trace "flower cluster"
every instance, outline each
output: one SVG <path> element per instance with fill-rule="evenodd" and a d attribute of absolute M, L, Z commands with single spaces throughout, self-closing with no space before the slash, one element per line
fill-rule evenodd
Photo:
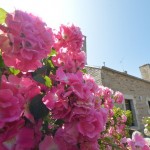
<path fill-rule="evenodd" d="M 136 131 L 132 134 L 132 139 L 128 138 L 124 138 L 122 141 L 122 143 L 126 144 L 124 143 L 126 143 L 130 149 L 135 150 L 139 150 L 137 149 L 142 150 L 149 150 L 150 148 L 148 145 L 148 141 L 147 143 L 146 141 L 143 137 L 140 132 Z"/>
<path fill-rule="evenodd" d="M 48 54 L 49 54 L 52 47 L 54 41 L 53 37 L 53 33 L 51 28 L 47 28 L 45 23 L 41 21 L 42 20 L 37 17 L 36 17 L 31 14 L 26 13 L 19 10 L 16 10 L 15 12 L 11 14 L 7 14 L 7 16 L 5 20 L 6 26 L 1 25 L 0 28 L 3 32 L 0 36 L 0 48 L 2 51 L 2 56 L 6 65 L 10 67 L 13 67 L 20 70 L 25 72 L 34 70 L 42 66 L 41 59 L 46 58 Z"/>
<path fill-rule="evenodd" d="M 84 72 L 84 67 L 86 63 L 86 55 L 82 50 L 84 37 L 80 30 L 80 28 L 73 25 L 61 25 L 60 29 L 61 30 L 54 34 L 51 28 L 48 28 L 37 16 L 17 10 L 13 13 L 4 15 L 3 21 L 0 25 L 0 68 L 1 66 L 0 76 L 0 150 L 53 150 L 99 150 L 101 142 L 108 136 L 114 136 L 115 129 L 123 137 L 126 135 L 122 132 L 125 128 L 125 123 L 127 119 L 125 115 L 123 115 L 114 123 L 112 119 L 114 115 L 113 111 L 114 103 L 116 102 L 120 104 L 124 100 L 123 95 L 119 92 L 114 93 L 110 88 L 97 85 L 92 77 Z M 124 148 L 121 142 L 115 142 L 119 147 Z M 133 145 L 132 142 L 129 142 L 129 146 Z M 0 13 L 4 13 L 1 8 Z M 117 127 L 113 125 L 117 123 Z M 110 149 L 110 145 L 106 147 Z"/>
<path fill-rule="evenodd" d="M 67 26 L 61 25 L 60 30 L 56 35 L 55 33 L 55 44 L 54 44 L 57 54 L 56 56 L 52 58 L 52 60 L 55 66 L 60 67 L 64 68 L 62 69 L 68 72 L 72 72 L 74 73 L 78 71 L 79 70 L 83 69 L 86 63 L 86 59 L 84 51 L 81 51 L 83 43 L 84 37 L 81 32 L 79 27 L 77 27 L 73 25 L 69 25 Z"/>

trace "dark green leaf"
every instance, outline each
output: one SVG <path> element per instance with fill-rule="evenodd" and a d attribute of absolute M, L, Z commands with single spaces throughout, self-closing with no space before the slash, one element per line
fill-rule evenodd
<path fill-rule="evenodd" d="M 44 84 L 45 84 L 45 80 L 42 75 L 38 74 L 34 76 L 33 75 L 33 79 L 38 82 Z"/>
<path fill-rule="evenodd" d="M 6 67 L 5 66 L 5 65 L 1 55 L 0 56 L 0 68 Z"/>
<path fill-rule="evenodd" d="M 45 74 L 45 73 L 47 70 L 47 66 L 42 66 L 42 67 L 37 69 L 35 72 L 37 74 Z"/>
<path fill-rule="evenodd" d="M 47 107 L 44 105 L 42 101 L 43 95 L 38 95 L 36 96 L 32 99 L 30 104 L 29 105 L 29 109 L 31 113 L 34 117 L 35 120 L 37 120 L 41 118 L 43 118 L 48 115 L 49 111 Z"/>
<path fill-rule="evenodd" d="M 55 124 L 59 125 L 59 126 L 63 124 L 65 122 L 63 120 L 59 119 L 55 121 Z"/>
<path fill-rule="evenodd" d="M 106 137 L 103 139 L 107 142 L 111 142 L 112 140 L 112 138 L 108 137 Z"/>

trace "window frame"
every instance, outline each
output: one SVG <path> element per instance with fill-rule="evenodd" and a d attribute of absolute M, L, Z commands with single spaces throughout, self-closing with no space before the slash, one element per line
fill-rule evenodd
<path fill-rule="evenodd" d="M 131 128 L 138 130 L 141 129 L 139 127 L 140 123 L 138 118 L 137 115 L 138 117 L 138 112 L 136 108 L 136 97 L 132 95 L 130 95 L 124 94 L 124 98 L 123 107 L 124 110 L 127 110 L 125 104 L 125 99 L 132 100 L 135 113 L 134 118 L 135 116 L 136 121 L 135 125 L 130 127 Z"/>

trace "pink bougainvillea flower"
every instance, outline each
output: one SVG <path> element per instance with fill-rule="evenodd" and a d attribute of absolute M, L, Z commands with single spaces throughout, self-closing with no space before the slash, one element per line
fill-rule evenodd
<path fill-rule="evenodd" d="M 35 147 L 34 143 L 35 145 L 34 140 L 34 130 L 30 128 L 24 127 L 21 129 L 20 129 L 16 137 L 16 150 L 23 149 L 21 150 L 26 149 L 33 149 Z"/>
<path fill-rule="evenodd" d="M 64 70 L 68 72 L 72 72 L 74 73 L 79 70 L 83 69 L 84 65 L 85 67 L 86 61 L 86 56 L 84 51 L 76 52 L 71 52 L 67 50 L 63 51 L 64 48 L 60 48 L 58 52 L 57 51 L 57 55 L 52 58 L 53 64 L 58 67 L 63 67 Z"/>
<path fill-rule="evenodd" d="M 39 142 L 41 139 L 41 135 L 42 135 L 40 130 L 42 123 L 41 121 L 37 122 L 35 123 L 37 124 L 30 124 L 26 122 L 21 118 L 20 120 L 14 121 L 6 124 L 4 128 L 0 130 L 0 148 L 3 147 L 4 149 L 5 150 L 19 150 L 34 149 L 38 146 Z"/>
<path fill-rule="evenodd" d="M 97 137 L 101 131 L 102 132 L 104 130 L 106 122 L 106 119 L 103 118 L 107 118 L 107 114 L 103 114 L 105 113 L 102 111 L 97 112 L 93 110 L 91 110 L 89 114 L 86 115 L 88 116 L 82 117 L 82 115 L 78 123 L 77 128 L 78 126 L 78 131 L 83 135 L 88 137 L 91 138 Z M 106 115 L 105 117 L 102 115 Z"/>
<path fill-rule="evenodd" d="M 79 131 L 78 133 L 77 126 L 77 122 L 75 121 L 73 122 L 72 120 L 72 122 L 64 124 L 65 125 L 61 128 L 64 128 L 64 135 L 63 136 L 65 141 L 70 144 L 75 145 L 79 144 L 78 143 Z"/>
<path fill-rule="evenodd" d="M 54 138 L 54 140 L 57 145 L 59 149 L 60 150 L 79 150 L 78 146 L 77 145 L 73 145 L 67 142 L 64 138 L 64 129 L 63 128 L 59 128 L 56 132 Z"/>
<path fill-rule="evenodd" d="M 114 100 L 111 98 L 106 98 L 108 99 L 104 99 L 104 107 L 110 109 L 112 109 L 114 105 Z"/>
<path fill-rule="evenodd" d="M 150 150 L 150 146 L 149 148 L 148 144 L 141 134 L 142 133 L 140 133 L 136 131 L 132 134 L 132 139 L 129 139 L 128 137 L 127 142 L 129 146 L 132 150 L 138 150 L 136 149 L 143 150 Z"/>
<path fill-rule="evenodd" d="M 56 43 L 56 48 L 59 47 L 59 48 L 62 47 L 66 47 L 73 51 L 76 51 L 81 49 L 82 48 L 84 36 L 83 37 L 81 30 L 80 32 L 80 28 L 73 25 L 62 25 L 60 26 L 60 30 L 56 35 L 55 33 Z"/>
<path fill-rule="evenodd" d="M 56 75 L 55 80 L 66 83 L 68 82 L 68 78 L 64 71 L 63 71 L 62 67 L 58 68 L 56 71 Z"/>
<path fill-rule="evenodd" d="M 51 48 L 53 44 L 53 34 L 51 29 L 46 27 L 45 23 L 42 22 L 39 18 L 34 16 L 31 14 L 26 13 L 19 10 L 17 10 L 12 14 L 7 14 L 6 21 L 6 26 L 8 26 L 4 29 L 1 25 L 0 27 L 0 31 L 1 29 L 4 33 L 0 35 L 0 47 L 2 51 L 2 56 L 6 65 L 20 70 L 24 72 L 28 71 L 32 71 L 42 66 L 41 61 L 41 59 L 45 58 L 50 52 Z"/>
<path fill-rule="evenodd" d="M 148 144 L 144 139 L 143 136 L 138 133 L 136 133 L 132 135 L 132 138 L 135 143 L 135 146 L 143 147 Z"/>
<path fill-rule="evenodd" d="M 83 150 L 99 150 L 99 145 L 97 140 L 93 141 L 86 141 L 81 143 L 80 145 L 80 149 Z"/>
<path fill-rule="evenodd" d="M 42 135 L 41 130 L 40 131 L 42 125 L 42 121 L 40 120 L 34 124 L 30 124 L 26 125 L 18 130 L 18 132 L 16 136 L 16 141 L 15 150 L 19 150 L 34 149 L 36 148 L 41 140 Z"/>
<path fill-rule="evenodd" d="M 121 92 L 117 91 L 116 91 L 114 95 L 115 102 L 119 104 L 121 104 L 123 102 L 124 98 L 123 94 Z"/>
<path fill-rule="evenodd" d="M 57 145 L 56 145 L 52 136 L 45 136 L 44 140 L 39 144 L 39 150 L 59 150 Z"/>
<path fill-rule="evenodd" d="M 119 133 L 123 135 L 123 133 L 125 129 L 126 125 L 125 127 L 125 124 L 119 124 L 116 129 L 117 133 Z"/>
<path fill-rule="evenodd" d="M 59 101 L 59 97 L 58 96 L 60 95 L 57 94 L 58 90 L 59 89 L 53 88 L 55 89 L 50 90 L 43 98 L 42 100 L 45 105 L 46 105 L 48 109 L 52 110 L 54 108 L 55 104 L 55 103 Z"/>
<path fill-rule="evenodd" d="M 0 89 L 0 128 L 2 128 L 6 122 L 11 122 L 19 119 L 21 115 L 22 111 L 20 105 L 20 101 L 18 97 L 16 97 L 10 89 Z"/>
<path fill-rule="evenodd" d="M 2 76 L 2 79 L 1 88 L 6 89 L 11 89 L 15 95 L 22 95 L 26 101 L 30 100 L 31 99 L 35 96 L 39 94 L 40 92 L 40 88 L 35 81 L 31 79 L 26 77 L 22 77 L 20 78 L 16 76 L 12 75 L 10 75 L 9 74 L 8 79 L 4 76 Z"/>
<path fill-rule="evenodd" d="M 121 120 L 124 124 L 127 120 L 127 117 L 124 115 L 122 115 L 121 118 L 123 120 Z"/>
<path fill-rule="evenodd" d="M 54 109 L 52 111 L 53 117 L 56 119 L 61 119 L 68 120 L 69 118 L 68 119 L 68 115 L 71 111 L 71 108 L 68 104 L 68 102 L 62 99 L 61 99 L 57 102 L 56 103 Z"/>
<path fill-rule="evenodd" d="M 107 87 L 103 87 L 103 93 L 104 99 L 111 99 L 112 93 L 113 95 L 113 90 L 111 90 L 111 89 Z"/>
<path fill-rule="evenodd" d="M 28 109 L 28 104 L 32 99 L 35 96 L 40 93 L 40 89 L 37 85 L 35 81 L 31 80 L 30 78 L 26 78 L 22 77 L 23 78 L 18 78 L 17 76 L 11 75 L 8 76 L 8 79 L 3 75 L 1 79 L 0 93 L 1 98 L 0 103 L 1 110 L 0 108 L 0 117 L 2 117 L 0 122 L 0 126 L 4 126 L 4 122 L 10 121 L 8 122 L 13 121 L 19 119 L 23 113 L 29 120 L 31 120 L 33 123 L 33 117 L 31 114 Z"/>
<path fill-rule="evenodd" d="M 84 74 L 83 77 L 85 84 L 85 85 L 91 92 L 96 94 L 98 91 L 99 89 L 100 91 L 100 89 L 96 83 L 94 79 L 91 75 L 87 74 Z M 100 96 L 100 95 L 99 94 L 99 96 Z"/>
<path fill-rule="evenodd" d="M 75 72 L 81 69 L 85 66 L 86 62 L 86 57 L 85 52 L 81 50 L 83 45 L 83 39 L 84 39 L 79 27 L 73 26 L 75 25 L 67 26 L 63 25 L 60 27 L 60 31 L 56 34 L 55 35 L 55 41 L 54 48 L 56 49 L 57 53 L 57 55 L 56 56 L 52 58 L 52 60 L 55 66 L 59 67 L 63 67 L 63 71 L 64 70 L 68 72 Z"/>
<path fill-rule="evenodd" d="M 22 128 L 24 125 L 24 120 L 22 119 L 21 119 L 8 123 L 5 124 L 5 127 L 0 130 L 0 150 L 13 150 L 15 149 L 16 141 L 16 137 L 21 127 Z"/>

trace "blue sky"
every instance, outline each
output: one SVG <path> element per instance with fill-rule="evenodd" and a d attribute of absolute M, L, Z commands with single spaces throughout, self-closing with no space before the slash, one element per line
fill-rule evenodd
<path fill-rule="evenodd" d="M 120 71 L 126 71 L 130 74 L 135 76 L 140 77 L 139 66 L 150 63 L 150 4 L 150 0 L 5 0 L 0 2 L 0 7 L 1 7 L 8 11 L 12 11 L 15 9 L 21 9 L 26 11 L 31 12 L 41 17 L 49 26 L 53 28 L 57 28 L 61 24 L 72 23 L 80 27 L 83 33 L 83 34 L 87 36 L 87 59 L 88 65 L 93 66 L 102 66 L 104 61 L 106 66 L 114 69 Z"/>

